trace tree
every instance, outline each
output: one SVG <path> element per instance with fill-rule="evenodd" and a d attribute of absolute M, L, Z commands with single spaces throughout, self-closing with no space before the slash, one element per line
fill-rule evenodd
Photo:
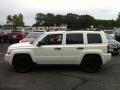
<path fill-rule="evenodd" d="M 47 13 L 46 18 L 45 26 L 54 26 L 55 24 L 55 15 L 50 13 Z"/>
<path fill-rule="evenodd" d="M 18 15 L 19 21 L 19 26 L 24 26 L 23 15 L 21 13 Z"/>
<path fill-rule="evenodd" d="M 50 13 L 45 14 L 41 13 L 37 13 L 35 18 L 36 20 L 36 24 L 33 25 L 36 26 L 53 26 L 55 23 L 55 15 Z"/>
<path fill-rule="evenodd" d="M 15 14 L 13 17 L 13 26 L 15 30 L 18 25 L 19 20 L 17 15 Z"/>
<path fill-rule="evenodd" d="M 44 23 L 46 23 L 46 15 L 42 13 L 37 13 L 35 18 L 36 20 L 36 24 L 34 25 L 39 26 L 40 26 Z"/>
<path fill-rule="evenodd" d="M 116 27 L 117 23 L 116 25 L 116 21 L 112 20 L 96 20 L 95 23 L 96 27 L 98 27 L 100 29 L 113 29 L 113 27 Z"/>
<path fill-rule="evenodd" d="M 69 13 L 65 16 L 65 24 L 67 24 L 68 29 L 79 29 L 80 28 L 78 24 L 78 20 L 79 16 L 80 15 Z"/>
<path fill-rule="evenodd" d="M 10 15 L 8 15 L 7 18 L 7 25 L 11 25 L 13 22 L 12 16 Z"/>
<path fill-rule="evenodd" d="M 55 24 L 58 26 L 66 24 L 65 23 L 65 19 L 64 21 L 65 17 L 62 15 L 56 15 L 54 21 L 55 19 Z"/>
<path fill-rule="evenodd" d="M 120 27 L 120 11 L 119 13 L 116 21 L 117 27 Z"/>
<path fill-rule="evenodd" d="M 120 11 L 117 18 L 117 21 L 120 21 Z"/>
<path fill-rule="evenodd" d="M 59 15 L 61 14 L 55 15 L 51 13 L 44 14 L 42 13 L 37 13 L 35 19 L 36 19 L 36 23 L 32 26 L 54 26 L 54 25 L 58 26 L 63 25 L 67 25 L 67 28 L 70 29 L 76 30 L 81 29 L 91 28 L 90 27 L 92 24 L 95 28 L 106 29 L 112 29 L 114 27 L 119 26 L 120 28 L 120 14 L 115 22 L 115 20 L 100 20 L 96 19 L 93 17 L 89 15 L 81 15 L 70 13 L 69 13 L 65 15 Z"/>
<path fill-rule="evenodd" d="M 24 16 L 20 13 L 19 15 L 16 14 L 12 16 L 10 15 L 7 16 L 7 24 L 10 28 L 10 26 L 14 28 L 15 29 L 17 28 L 15 27 L 24 26 L 23 17 Z"/>
<path fill-rule="evenodd" d="M 82 15 L 79 17 L 79 21 L 78 19 L 80 27 L 84 29 L 86 28 L 90 28 L 91 25 L 94 25 L 95 27 L 95 20 L 92 16 L 88 15 Z"/>

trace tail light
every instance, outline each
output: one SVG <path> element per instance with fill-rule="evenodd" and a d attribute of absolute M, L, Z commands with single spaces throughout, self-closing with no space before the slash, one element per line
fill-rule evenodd
<path fill-rule="evenodd" d="M 110 53 L 113 51 L 113 50 L 111 45 L 108 45 L 107 48 L 107 52 Z"/>

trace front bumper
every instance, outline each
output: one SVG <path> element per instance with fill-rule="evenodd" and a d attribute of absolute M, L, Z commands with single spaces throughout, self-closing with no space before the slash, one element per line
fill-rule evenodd
<path fill-rule="evenodd" d="M 12 65 L 12 56 L 9 54 L 5 54 L 5 56 L 4 60 L 11 65 Z"/>

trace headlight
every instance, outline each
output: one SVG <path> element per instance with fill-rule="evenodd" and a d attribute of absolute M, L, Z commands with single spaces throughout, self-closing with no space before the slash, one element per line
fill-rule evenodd
<path fill-rule="evenodd" d="M 11 54 L 11 52 L 15 49 L 8 49 L 7 52 L 7 54 Z"/>

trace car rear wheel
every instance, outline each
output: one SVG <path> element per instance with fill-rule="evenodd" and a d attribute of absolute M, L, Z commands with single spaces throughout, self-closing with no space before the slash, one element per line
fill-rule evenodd
<path fill-rule="evenodd" d="M 24 73 L 30 71 L 32 66 L 32 62 L 31 58 L 27 55 L 19 55 L 15 56 L 15 57 L 13 61 L 13 65 L 16 71 L 22 73 Z"/>
<path fill-rule="evenodd" d="M 99 58 L 96 56 L 88 55 L 84 57 L 81 63 L 81 65 L 82 69 L 86 71 L 87 72 L 93 73 L 97 71 L 100 67 L 101 66 L 101 62 Z"/>

